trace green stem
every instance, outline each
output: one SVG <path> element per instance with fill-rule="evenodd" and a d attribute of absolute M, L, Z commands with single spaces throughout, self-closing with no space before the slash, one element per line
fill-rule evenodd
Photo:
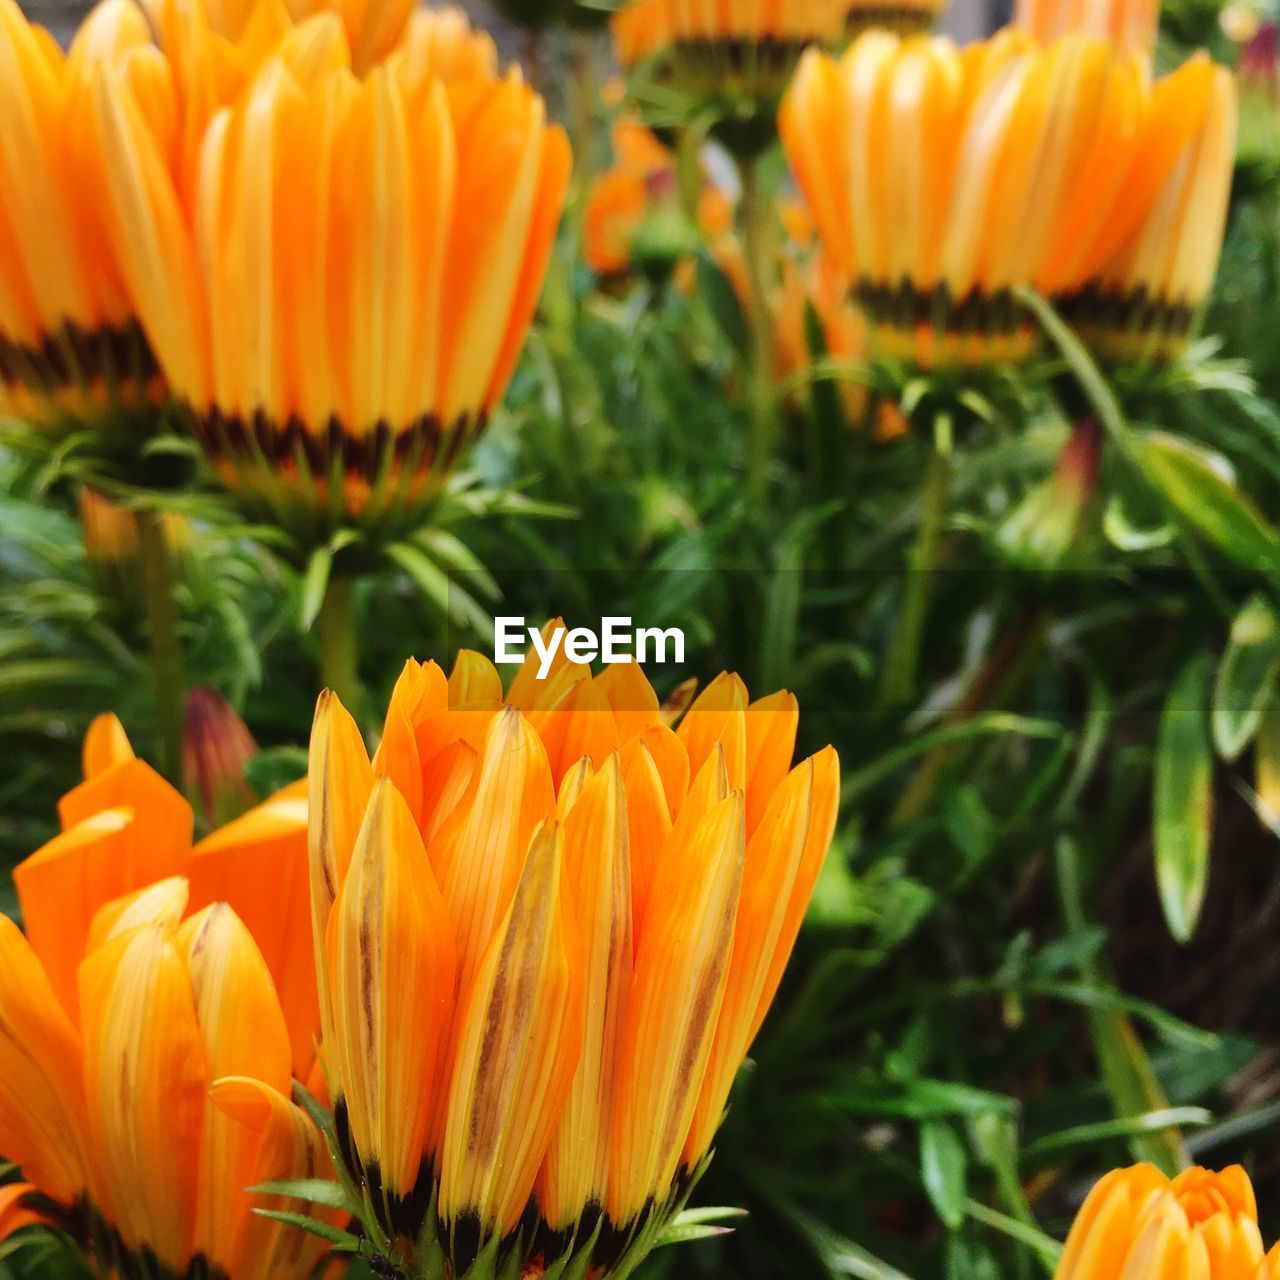
<path fill-rule="evenodd" d="M 697 225 L 698 211 L 703 181 L 702 177 L 701 154 L 704 135 L 697 125 L 685 123 L 678 128 L 676 148 L 677 182 L 682 211 L 691 224 Z"/>
<path fill-rule="evenodd" d="M 330 578 L 318 618 L 318 631 L 320 647 L 321 674 L 324 687 L 335 693 L 358 720 L 361 694 L 358 666 L 358 649 L 355 607 L 356 580 L 352 577 L 335 575 Z"/>
<path fill-rule="evenodd" d="M 158 761 L 162 772 L 177 787 L 182 788 L 183 733 L 185 712 L 186 686 L 183 659 L 178 631 L 178 616 L 173 585 L 172 567 L 163 514 L 153 508 L 138 510 L 137 519 L 142 576 L 151 646 L 155 697 Z"/>
<path fill-rule="evenodd" d="M 951 469 L 949 451 L 938 441 L 931 452 L 922 487 L 920 521 L 915 542 L 909 558 L 906 591 L 896 637 L 886 666 L 877 704 L 881 713 L 905 703 L 915 691 L 923 635 L 933 583 L 938 565 L 950 486 Z"/>
<path fill-rule="evenodd" d="M 589 191 L 594 171 L 594 146 L 597 96 L 591 35 L 578 31 L 573 38 L 572 62 L 575 86 L 574 127 L 574 166 L 578 189 L 585 194 Z M 579 207 L 585 202 L 580 200 Z"/>
<path fill-rule="evenodd" d="M 1116 1118 L 1129 1119 L 1170 1107 L 1148 1056 L 1127 1013 L 1122 1010 L 1093 1009 L 1087 1012 L 1091 1035 L 1104 1083 L 1111 1097 Z M 1058 889 L 1067 935 L 1078 936 L 1087 928 L 1076 845 L 1065 836 L 1056 843 L 1055 855 Z M 1152 1133 L 1135 1133 L 1129 1141 L 1135 1159 L 1151 1162 L 1171 1176 L 1190 1166 L 1191 1158 L 1179 1129 L 1172 1127 Z M 1093 985 L 1107 982 L 1096 959 L 1087 956 L 1079 964 L 1080 977 Z"/>
<path fill-rule="evenodd" d="M 748 308 L 752 343 L 749 404 L 751 413 L 748 452 L 748 475 L 749 495 L 753 508 L 762 516 L 766 515 L 768 499 L 768 474 L 774 446 L 775 410 L 770 310 L 768 305 L 769 275 L 769 205 L 761 188 L 758 156 L 750 156 L 740 161 L 742 223 L 750 289 Z"/>

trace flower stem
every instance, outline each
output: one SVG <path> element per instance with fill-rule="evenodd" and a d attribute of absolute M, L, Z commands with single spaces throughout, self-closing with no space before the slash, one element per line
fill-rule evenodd
<path fill-rule="evenodd" d="M 751 414 L 748 448 L 748 475 L 749 495 L 753 508 L 763 517 L 768 511 L 768 474 L 774 446 L 775 411 L 768 289 L 769 269 L 769 207 L 761 188 L 758 156 L 752 155 L 740 160 L 742 221 L 750 291 L 748 307 L 752 346 L 749 402 Z"/>
<path fill-rule="evenodd" d="M 701 154 L 703 139 L 701 128 L 691 122 L 680 125 L 677 133 L 676 156 L 676 176 L 682 211 L 692 224 L 697 225 L 698 209 L 702 188 Z"/>
<path fill-rule="evenodd" d="M 358 721 L 361 692 L 358 665 L 358 647 L 355 608 L 355 577 L 334 575 L 329 580 L 318 617 L 318 629 L 323 687 L 334 692 Z"/>
<path fill-rule="evenodd" d="M 949 495 L 951 468 L 948 441 L 939 437 L 931 451 L 921 491 L 921 514 L 915 543 L 909 557 L 905 598 L 896 636 L 885 670 L 877 704 L 879 711 L 883 713 L 906 702 L 915 691 L 923 633 L 941 548 L 943 527 Z"/>
<path fill-rule="evenodd" d="M 1117 1118 L 1126 1119 L 1169 1108 L 1169 1104 L 1149 1058 L 1126 1012 L 1113 1009 L 1092 1009 L 1087 1013 L 1095 1054 Z M 1069 937 L 1081 936 L 1087 927 L 1080 877 L 1078 851 L 1074 842 L 1064 835 L 1055 847 L 1055 870 L 1065 928 Z M 1150 1161 L 1171 1177 L 1190 1165 L 1191 1159 L 1179 1130 L 1172 1127 L 1152 1133 L 1134 1135 L 1129 1141 L 1135 1160 Z M 1093 987 L 1107 982 L 1098 962 L 1087 954 L 1079 963 L 1080 977 Z"/>
<path fill-rule="evenodd" d="M 182 757 L 186 688 L 183 659 L 178 631 L 178 618 L 173 586 L 172 567 L 163 514 L 153 509 L 145 508 L 137 512 L 137 522 L 143 585 L 151 646 L 155 697 L 158 761 L 162 772 L 177 787 L 182 788 Z"/>

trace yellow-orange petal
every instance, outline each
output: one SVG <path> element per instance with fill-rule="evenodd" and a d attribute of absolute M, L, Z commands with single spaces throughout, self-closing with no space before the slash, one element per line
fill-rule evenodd
<path fill-rule="evenodd" d="M 639 940 L 631 995 L 624 1028 L 618 1082 L 618 1102 L 612 1126 L 610 1185 L 606 1207 L 611 1220 L 620 1226 L 632 1222 L 650 1201 L 664 1205 L 670 1197 L 709 1057 L 727 978 L 742 875 L 745 838 L 744 804 L 740 791 L 714 805 L 681 843 L 682 857 L 665 860 L 654 889 L 654 900 L 663 902 L 662 912 L 651 910 Z"/>
<path fill-rule="evenodd" d="M 183 877 L 171 877 L 108 903 L 98 910 L 91 923 L 85 947 L 86 955 L 117 937 L 147 925 L 157 925 L 169 930 L 175 930 L 187 910 L 190 896 L 189 882 Z"/>
<path fill-rule="evenodd" d="M 746 687 L 737 674 L 721 673 L 701 692 L 681 721 L 677 732 L 688 753 L 692 773 L 696 776 L 717 742 L 723 747 L 729 790 L 743 790 L 746 783 L 747 750 L 745 717 L 749 699 Z"/>
<path fill-rule="evenodd" d="M 91 778 L 133 758 L 134 752 L 122 724 L 117 716 L 112 713 L 103 713 L 95 718 L 85 736 L 82 751 L 82 765 L 84 778 Z"/>
<path fill-rule="evenodd" d="M 337 696 L 325 690 L 317 702 L 309 749 L 308 849 L 310 876 L 311 915 L 323 1038 L 329 1039 L 327 983 L 324 965 L 325 941 L 331 908 L 344 879 L 373 784 L 372 767 L 358 727 Z"/>
<path fill-rule="evenodd" d="M 0 1245 L 23 1228 L 43 1225 L 47 1220 L 37 1211 L 27 1204 L 38 1191 L 31 1183 L 19 1182 L 0 1186 Z"/>
<path fill-rule="evenodd" d="M 637 937 L 642 933 L 654 879 L 660 859 L 673 825 L 662 780 L 650 749 L 642 738 L 634 738 L 624 746 L 621 755 L 627 799 L 626 809 L 629 831 L 629 859 L 631 871 L 634 932 Z"/>
<path fill-rule="evenodd" d="M 562 831 L 548 822 L 535 833 L 516 892 L 465 995 L 453 1071 L 440 1175 L 439 1216 L 455 1271 L 461 1275 L 487 1239 L 511 1231 L 519 1222 L 569 1089 L 580 1054 L 583 1032 L 581 989 L 575 974 L 578 962 L 562 884 Z"/>
<path fill-rule="evenodd" d="M 414 1237 L 422 1224 L 401 1219 L 414 1208 L 416 1192 L 438 1146 L 447 1078 L 447 1052 L 456 974 L 452 928 L 412 814 L 394 785 L 383 777 L 375 785 L 351 864 L 331 917 L 327 940 L 334 1034 L 327 1046 L 332 1087 L 346 1115 L 350 1136 L 374 1195 L 383 1194 L 384 1225 Z M 417 1213 L 422 1214 L 426 1201 L 417 1196 Z"/>
<path fill-rule="evenodd" d="M 295 1076 L 305 1081 L 315 1059 L 315 1045 L 321 1031 L 313 943 L 307 845 L 308 783 L 304 778 L 276 793 L 254 809 L 204 838 L 185 863 L 191 887 L 191 908 L 196 911 L 220 901 L 228 904 L 248 930 L 267 964 L 289 1031 Z"/>
<path fill-rule="evenodd" d="M 56 996 L 32 948 L 12 921 L 0 914 L 0 970 L 5 976 L 0 988 L 0 1150 L 45 1194 L 61 1204 L 71 1204 L 85 1191 L 87 1180 L 82 1052 L 80 1038 Z"/>
<path fill-rule="evenodd" d="M 229 1077 L 214 1081 L 210 1094 L 212 1104 L 223 1114 L 253 1135 L 256 1141 L 248 1186 L 298 1179 L 332 1180 L 333 1170 L 323 1138 L 304 1111 L 271 1086 L 254 1077 Z M 287 1280 L 315 1274 L 326 1249 L 325 1242 L 286 1223 L 273 1221 L 248 1211 L 242 1217 L 234 1239 L 228 1242 L 232 1260 L 228 1273 L 240 1280 Z M 241 1192 L 247 1206 L 303 1213 L 341 1226 L 340 1214 L 298 1200 L 267 1196 L 255 1198 Z"/>
<path fill-rule="evenodd" d="M 248 930 L 224 902 L 205 908 L 184 923 L 177 939 L 187 964 L 210 1080 L 226 1075 L 251 1074 L 278 1090 L 288 1090 L 291 1076 L 291 1054 L 287 1028 L 265 963 Z M 233 1260 L 230 1247 L 250 1207 L 241 1192 L 253 1174 L 254 1146 L 239 1125 L 214 1108 L 206 1107 L 199 1153 L 199 1194 L 193 1248 L 216 1265 L 227 1269 Z"/>
<path fill-rule="evenodd" d="M 160 927 L 148 927 L 110 942 L 87 958 L 80 970 L 80 997 L 85 1059 L 85 1086 L 92 1148 L 90 1197 L 117 1227 L 127 1249 L 151 1249 L 164 1264 L 185 1273 L 195 1233 L 199 1190 L 199 1152 L 209 1079 L 201 1033 L 186 965 L 172 936 Z"/>
<path fill-rule="evenodd" d="M 774 792 L 791 769 L 799 721 L 798 701 L 792 693 L 783 691 L 752 702 L 748 707 L 745 722 L 746 744 L 745 782 L 748 837 L 756 830 Z"/>
<path fill-rule="evenodd" d="M 555 813 L 554 789 L 545 751 L 534 730 L 518 711 L 510 707 L 495 716 L 486 738 L 468 803 L 459 806 L 443 826 L 428 851 L 454 925 L 457 944 L 459 990 L 464 996 L 515 892 L 534 830 Z"/>
<path fill-rule="evenodd" d="M 613 710 L 618 729 L 619 742 L 624 744 L 645 731 L 656 727 L 661 723 L 659 700 L 639 663 L 633 662 L 608 664 L 596 679 L 597 686 L 604 694 Z"/>
<path fill-rule="evenodd" d="M 592 1210 L 602 1210 L 608 1184 L 610 1131 L 616 1103 L 618 1061 L 633 964 L 627 800 L 620 761 L 615 753 L 593 777 L 586 777 L 588 767 L 584 761 L 577 798 L 563 821 L 565 886 L 583 933 L 580 978 L 585 1009 L 584 1038 L 578 1068 L 539 1178 L 538 1200 L 545 1221 L 554 1229 L 569 1229 Z"/>
<path fill-rule="evenodd" d="M 830 749 L 797 767 L 776 791 L 760 824 L 746 845 L 741 896 L 735 926 L 733 950 L 724 997 L 707 1072 L 683 1156 L 686 1166 L 694 1169 L 709 1149 L 738 1070 L 774 996 L 831 839 L 838 800 L 839 769 L 835 753 Z"/>
<path fill-rule="evenodd" d="M 85 954 L 93 915 L 103 906 L 139 888 L 180 873 L 190 833 L 181 825 L 190 818 L 190 808 L 164 784 L 149 797 L 150 782 L 140 789 L 105 787 L 104 802 L 119 797 L 134 801 L 117 808 L 75 804 L 73 822 L 63 832 L 27 858 L 13 872 L 27 933 L 54 989 L 68 1011 L 76 1010 L 76 971 Z M 122 771 L 137 769 L 139 778 L 158 778 L 139 760 L 98 775 L 71 794 L 107 781 Z M 163 829 L 167 815 L 180 824 L 177 831 Z M 154 799 L 156 810 L 133 806 L 146 806 Z"/>

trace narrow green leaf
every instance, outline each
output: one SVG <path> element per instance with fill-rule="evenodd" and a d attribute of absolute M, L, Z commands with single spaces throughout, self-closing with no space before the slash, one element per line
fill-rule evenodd
<path fill-rule="evenodd" d="M 920 1130 L 920 1153 L 922 1180 L 930 1200 L 943 1223 L 952 1231 L 958 1229 L 965 1217 L 967 1159 L 964 1146 L 950 1125 L 937 1120 L 924 1123 Z"/>
<path fill-rule="evenodd" d="M 1213 1120 L 1212 1113 L 1202 1107 L 1185 1106 L 1167 1108 L 1139 1115 L 1072 1127 L 1046 1136 L 1023 1147 L 1021 1154 L 1023 1160 L 1032 1161 L 1072 1148 L 1091 1145 L 1116 1139 L 1159 1132 L 1174 1127 L 1207 1125 Z"/>
<path fill-rule="evenodd" d="M 333 562 L 333 552 L 328 546 L 318 548 L 312 553 L 303 579 L 300 609 L 300 622 L 303 630 L 310 630 L 318 615 L 326 594 Z"/>
<path fill-rule="evenodd" d="M 1212 821 L 1212 752 L 1206 702 L 1206 673 L 1203 654 L 1190 661 L 1177 676 L 1164 706 L 1159 726 L 1155 765 L 1154 810 L 1154 840 L 1157 880 L 1165 919 L 1172 934 L 1179 942 L 1187 942 L 1195 932 L 1207 885 Z"/>
<path fill-rule="evenodd" d="M 249 1188 L 251 1192 L 264 1195 L 274 1195 L 341 1210 L 353 1216 L 359 1214 L 359 1206 L 355 1204 L 340 1183 L 331 1179 L 309 1179 L 279 1180 L 266 1182 Z"/>
<path fill-rule="evenodd" d="M 303 1214 L 284 1211 L 256 1208 L 252 1211 L 258 1216 L 292 1226 L 327 1241 L 336 1248 L 357 1252 L 361 1243 L 358 1237 L 349 1232 Z"/>
<path fill-rule="evenodd" d="M 1238 564 L 1251 568 L 1280 568 L 1280 539 L 1249 498 L 1238 488 L 1220 458 L 1188 440 L 1161 432 L 1150 432 L 1141 437 L 1141 456 L 1145 469 L 1186 522 Z"/>
<path fill-rule="evenodd" d="M 1272 695 L 1280 665 L 1280 621 L 1263 595 L 1253 595 L 1234 619 L 1227 649 L 1218 668 L 1213 700 L 1212 721 L 1214 742 L 1220 755 L 1232 762 L 1255 736 L 1265 708 Z"/>

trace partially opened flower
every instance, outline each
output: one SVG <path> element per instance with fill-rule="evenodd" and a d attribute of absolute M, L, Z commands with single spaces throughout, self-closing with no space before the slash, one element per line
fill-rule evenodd
<path fill-rule="evenodd" d="M 484 428 L 512 372 L 536 303 L 567 180 L 570 156 L 562 131 L 547 125 L 543 103 L 514 73 L 501 80 L 467 76 L 447 84 L 430 71 L 431 41 L 408 46 L 362 81 L 353 74 L 340 28 L 322 14 L 280 46 L 235 105 L 215 114 L 204 134 L 190 183 L 174 177 L 145 104 L 115 77 L 99 77 L 95 102 L 111 232 L 132 297 L 175 394 L 217 470 L 234 490 L 309 537 L 350 521 L 400 528 L 416 521 L 446 474 Z"/>
<path fill-rule="evenodd" d="M 1239 96 L 1239 124 L 1238 159 L 1242 167 L 1251 170 L 1259 186 L 1275 180 L 1280 159 L 1280 28 L 1274 22 L 1267 21 L 1259 24 L 1242 48 L 1236 66 L 1236 74 Z"/>
<path fill-rule="evenodd" d="M 1043 44 L 1048 44 L 1065 34 L 1077 32 L 1109 40 L 1123 49 L 1150 55 L 1154 51 L 1159 24 L 1160 0 L 1015 0 L 1013 20 L 1016 25 L 1025 29 Z"/>
<path fill-rule="evenodd" d="M 1063 309 L 1095 351 L 1109 361 L 1128 363 L 1163 363 L 1177 358 L 1188 344 L 1215 276 L 1225 230 L 1235 156 L 1237 107 L 1235 84 L 1231 73 L 1200 54 L 1155 86 L 1150 113 L 1154 153 L 1166 155 L 1169 162 L 1151 166 L 1153 198 L 1135 225 L 1077 293 L 1062 300 Z"/>
<path fill-rule="evenodd" d="M 1141 1165 L 1109 1173 L 1096 1184 L 1076 1218 L 1055 1274 L 1055 1280 L 1148 1280 L 1157 1276 L 1171 1280 L 1262 1280 L 1263 1249 L 1253 1189 L 1247 1174 L 1237 1165 L 1218 1173 L 1192 1167 L 1171 1180 L 1151 1165 Z"/>
<path fill-rule="evenodd" d="M 1015 291 L 1034 284 L 1054 293 L 1085 282 L 1140 225 L 1177 154 L 1168 142 L 1169 124 L 1155 109 L 1141 60 L 1118 54 L 1107 41 L 1069 35 L 1043 51 L 1026 35 L 1011 29 L 961 51 L 941 38 L 906 40 L 873 31 L 855 41 L 839 63 L 817 52 L 807 55 L 784 106 L 781 122 L 784 143 L 828 253 L 851 280 L 871 323 L 873 342 L 889 357 L 924 368 L 1004 365 L 1024 358 L 1033 347 L 1033 326 Z"/>
<path fill-rule="evenodd" d="M 134 753 L 117 717 L 104 714 L 91 727 L 84 746 L 85 780 L 62 798 L 58 808 L 62 832 L 18 865 L 13 874 L 27 936 L 55 995 L 73 1021 L 78 1007 L 77 975 L 90 945 L 94 920 L 108 903 L 158 882 L 181 876 L 196 911 L 221 900 L 230 903 L 264 956 L 285 1015 L 296 1077 L 306 1081 L 314 1065 L 318 1015 L 306 885 L 307 802 L 304 783 L 284 790 L 192 847 L 194 818 L 188 802 Z"/>
<path fill-rule="evenodd" d="M 410 1259 L 418 1275 L 438 1274 L 446 1258 L 453 1274 L 575 1259 L 598 1272 L 629 1271 L 679 1208 L 707 1158 L 735 1074 L 764 1017 L 793 944 L 834 825 L 839 766 L 830 748 L 791 770 L 798 713 L 788 693 L 752 703 L 737 677 L 720 676 L 673 729 L 663 721 L 656 696 L 635 666 L 612 666 L 601 677 L 560 657 L 540 680 L 537 662 L 526 662 L 505 695 L 497 670 L 480 655 L 462 653 L 449 680 L 434 664 L 408 664 L 393 694 L 379 751 L 370 761 L 354 723 L 331 694 L 320 698 L 311 745 L 313 907 L 328 1083 L 345 1164 L 366 1198 L 371 1240 Z"/>
<path fill-rule="evenodd" d="M 214 827 L 240 816 L 254 804 L 254 795 L 244 771 L 258 749 L 247 726 L 223 695 L 211 687 L 203 686 L 193 689 L 188 695 L 183 735 L 184 773 L 206 825 Z"/>
<path fill-rule="evenodd" d="M 140 11 L 124 2 L 100 5 L 83 25 L 67 55 L 43 29 L 29 24 L 14 0 L 0 0 L 0 413 L 51 430 L 85 425 L 129 435 L 134 414 L 148 413 L 163 395 L 163 386 L 96 214 L 96 198 L 78 156 L 88 124 L 87 91 L 97 67 L 106 63 L 128 76 L 134 49 L 151 46 L 150 30 Z"/>
<path fill-rule="evenodd" d="M 187 901 L 187 882 L 173 878 L 106 905 L 93 917 L 72 1009 L 63 1005 L 34 949 L 12 922 L 0 915 L 0 1151 L 18 1166 L 23 1182 L 5 1189 L 6 1206 L 0 1206 L 0 1234 L 44 1221 L 71 1235 L 98 1277 L 234 1275 L 239 1280 L 305 1280 L 319 1264 L 324 1244 L 254 1213 L 256 1201 L 245 1189 L 266 1180 L 328 1176 L 322 1137 L 303 1112 L 291 1103 L 289 1034 L 266 965 L 244 926 L 226 905 L 212 905 L 179 924 Z"/>
<path fill-rule="evenodd" d="M 774 138 L 773 115 L 799 56 L 811 44 L 831 45 L 842 37 L 846 0 L 630 0 L 613 17 L 614 48 L 622 65 L 661 87 L 667 97 L 674 93 L 686 101 L 688 115 L 711 118 L 720 140 L 738 154 L 752 154 Z"/>

